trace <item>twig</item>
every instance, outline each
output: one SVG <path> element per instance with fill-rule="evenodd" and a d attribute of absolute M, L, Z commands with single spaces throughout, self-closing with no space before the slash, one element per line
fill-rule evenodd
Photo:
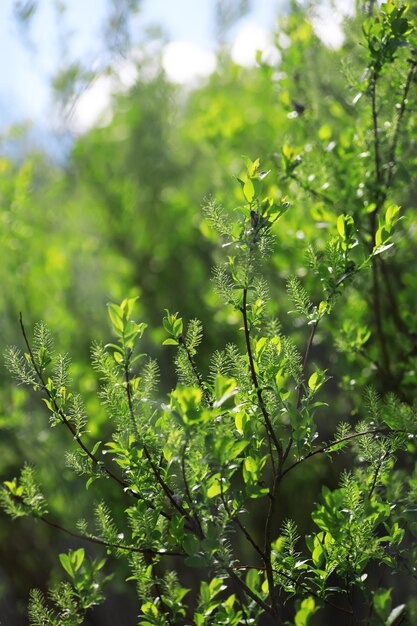
<path fill-rule="evenodd" d="M 179 339 L 180 344 L 185 348 L 186 354 L 195 376 L 206 400 L 209 405 L 210 406 L 214 405 L 208 389 L 198 369 L 191 353 L 186 343 L 186 339 L 181 335 Z"/>
<path fill-rule="evenodd" d="M 392 184 L 395 172 L 396 162 L 396 155 L 401 127 L 407 105 L 409 92 L 413 81 L 417 66 L 416 62 L 411 61 L 411 65 L 409 70 L 404 88 L 400 106 L 397 118 L 393 137 L 388 159 L 388 168 L 386 184 L 386 189 L 390 188 Z"/>
<path fill-rule="evenodd" d="M 22 313 L 20 313 L 20 325 L 22 333 L 29 355 L 31 363 L 41 384 L 42 389 L 52 404 L 55 413 L 60 417 L 61 421 L 71 433 L 74 439 L 78 445 L 92 462 L 94 466 L 99 467 L 111 478 L 119 484 L 128 493 L 137 499 L 142 500 L 151 508 L 155 510 L 155 505 L 133 489 L 121 478 L 116 474 L 94 455 L 84 443 L 78 434 L 62 409 L 57 403 L 55 399 L 47 388 L 44 378 L 41 371 L 38 367 L 24 326 Z M 161 510 L 160 514 L 167 519 L 171 519 L 171 515 Z"/>
<path fill-rule="evenodd" d="M 231 512 L 224 494 L 222 481 L 220 478 L 220 487 L 221 493 L 220 493 L 223 504 L 228 515 L 230 520 L 241 530 L 245 537 L 259 555 L 265 562 L 265 556 L 262 550 L 257 544 L 249 532 L 240 520 L 239 517 Z"/>
<path fill-rule="evenodd" d="M 306 584 L 299 581 L 281 570 L 273 568 L 273 572 L 287 579 L 296 585 L 302 588 L 314 597 L 332 607 L 344 613 L 351 614 L 351 611 L 335 604 L 327 599 L 320 596 L 315 592 Z M 264 571 L 264 568 L 260 568 L 256 566 L 245 566 L 234 566 L 238 569 L 243 569 L 245 570 L 250 569 L 254 569 L 260 571 Z"/>
<path fill-rule="evenodd" d="M 321 200 L 325 203 L 334 208 L 335 202 L 331 198 L 324 194 L 318 191 L 300 179 L 297 175 L 294 174 L 289 177 L 298 183 L 303 189 L 309 193 L 315 198 Z"/>
<path fill-rule="evenodd" d="M 340 444 L 357 438 L 363 436 L 376 434 L 393 433 L 406 432 L 398 428 L 394 430 L 387 428 L 379 428 L 377 429 L 371 429 L 363 431 L 357 433 L 353 433 L 331 443 L 321 447 L 311 452 L 305 456 L 300 459 L 296 461 L 282 472 L 281 478 L 294 468 L 305 461 L 318 454 L 326 453 L 334 447 Z"/>
<path fill-rule="evenodd" d="M 309 357 L 315 335 L 320 319 L 317 319 L 312 326 L 307 345 L 303 361 L 303 369 L 302 374 L 301 381 L 298 387 L 296 407 L 296 411 L 300 409 L 304 391 L 304 387 Z M 290 437 L 287 444 L 283 457 L 283 461 L 286 460 L 291 449 L 293 441 L 292 437 Z"/>
<path fill-rule="evenodd" d="M 174 492 L 165 481 L 161 475 L 161 473 L 157 465 L 154 461 L 150 452 L 146 444 L 142 442 L 144 454 L 150 465 L 153 473 L 158 483 L 161 487 L 173 507 L 189 522 L 191 526 L 194 526 L 193 521 L 187 512 L 176 497 Z M 132 423 L 137 431 L 133 405 L 133 400 L 131 392 L 131 387 L 128 361 L 125 365 L 125 375 L 126 389 L 129 412 Z"/>
<path fill-rule="evenodd" d="M 63 532 L 71 536 L 88 542 L 123 551 L 164 556 L 180 556 L 184 557 L 187 556 L 183 553 L 171 551 L 159 551 L 149 548 L 142 548 L 116 543 L 108 542 L 92 535 L 84 535 L 75 531 L 71 530 L 44 516 L 34 516 L 36 520 L 39 519 L 46 524 Z"/>
<path fill-rule="evenodd" d="M 379 473 L 385 460 L 389 456 L 390 452 L 389 450 L 386 450 L 384 454 L 379 461 L 375 469 L 373 478 L 371 486 L 368 495 L 368 499 L 371 499 L 373 493 L 375 489 Z"/>
<path fill-rule="evenodd" d="M 86 535 L 63 526 L 57 522 L 43 515 L 37 515 L 33 513 L 29 505 L 24 502 L 22 497 L 12 494 L 12 498 L 16 500 L 28 510 L 28 514 L 35 519 L 40 520 L 47 525 L 75 538 L 92 543 L 119 550 L 130 552 L 163 556 L 177 556 L 186 557 L 187 555 L 183 553 L 172 551 L 160 551 L 149 548 L 143 548 L 110 542 L 104 540 L 92 535 Z"/>
<path fill-rule="evenodd" d="M 277 601 L 275 591 L 275 587 L 273 575 L 273 570 L 271 561 L 272 541 L 272 525 L 275 517 L 275 513 L 278 491 L 282 474 L 282 473 L 275 475 L 273 485 L 271 492 L 271 496 L 265 525 L 264 542 L 264 557 L 266 576 L 267 574 L 268 585 L 272 608 L 275 616 L 277 616 L 278 612 Z"/>
<path fill-rule="evenodd" d="M 270 606 L 248 587 L 244 581 L 235 573 L 231 567 L 224 568 L 232 580 L 236 582 L 255 603 L 263 609 L 267 613 L 273 617 L 277 617 L 273 611 Z"/>
<path fill-rule="evenodd" d="M 376 101 L 376 85 L 378 77 L 378 72 L 374 69 L 370 81 L 370 91 L 372 115 L 373 132 L 374 154 L 375 174 L 376 188 L 375 192 L 376 208 L 370 215 L 371 232 L 372 240 L 372 245 L 374 241 L 376 221 L 376 215 L 381 207 L 380 204 L 382 181 L 382 174 L 379 137 L 378 119 L 378 115 Z"/>
<path fill-rule="evenodd" d="M 282 465 L 283 455 L 282 446 L 275 433 L 267 410 L 263 398 L 261 389 L 259 386 L 256 372 L 254 362 L 250 340 L 250 334 L 247 315 L 247 290 L 246 286 L 243 290 L 242 314 L 243 318 L 245 339 L 251 374 L 252 381 L 257 395 L 259 406 L 262 412 L 264 419 L 268 436 L 268 440 L 272 439 L 278 455 L 280 465 Z M 273 462 L 273 458 L 271 446 L 270 447 L 270 453 L 272 462 Z"/>
<path fill-rule="evenodd" d="M 388 377 L 391 376 L 390 360 L 383 327 L 381 311 L 380 292 L 378 276 L 378 264 L 376 258 L 372 256 L 372 291 L 373 313 L 375 322 L 377 338 L 380 345 L 383 364 Z M 375 211 L 371 214 L 371 215 L 375 215 Z"/>
<path fill-rule="evenodd" d="M 186 438 L 183 448 L 181 456 L 181 468 L 184 486 L 188 500 L 189 506 L 193 512 L 193 516 L 194 520 L 198 527 L 199 533 L 201 539 L 204 535 L 201 523 L 196 510 L 194 504 L 189 487 L 188 480 L 186 475 L 185 460 L 186 451 L 188 443 L 188 439 Z"/>

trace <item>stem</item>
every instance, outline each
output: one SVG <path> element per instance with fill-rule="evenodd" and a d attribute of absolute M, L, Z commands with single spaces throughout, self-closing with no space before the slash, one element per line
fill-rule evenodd
<path fill-rule="evenodd" d="M 373 137 L 374 149 L 375 179 L 376 184 L 375 197 L 376 209 L 370 215 L 371 235 L 372 239 L 371 243 L 373 246 L 376 227 L 376 216 L 381 207 L 382 175 L 379 138 L 378 115 L 376 101 L 376 85 L 378 77 L 378 74 L 374 68 L 370 81 L 371 108 L 372 110 Z"/>
<path fill-rule="evenodd" d="M 249 532 L 240 520 L 237 515 L 233 515 L 229 507 L 223 491 L 223 483 L 220 479 L 221 498 L 226 511 L 229 516 L 229 519 L 241 530 L 245 537 L 255 550 L 259 554 L 263 561 L 265 561 L 265 556 L 262 550 L 257 544 Z"/>
<path fill-rule="evenodd" d="M 148 448 L 144 442 L 142 442 L 144 453 L 151 467 L 153 473 L 158 483 L 161 487 L 173 507 L 182 515 L 186 518 L 189 523 L 193 526 L 192 520 L 187 512 L 175 497 L 175 494 L 163 478 L 157 465 L 154 461 L 150 453 Z M 133 401 L 131 390 L 129 367 L 127 359 L 124 368 L 125 374 L 126 390 L 130 417 L 138 438 L 139 438 L 139 435 L 134 414 Z"/>
<path fill-rule="evenodd" d="M 295 467 L 312 457 L 318 454 L 326 453 L 334 447 L 340 444 L 357 438 L 363 436 L 375 434 L 392 433 L 406 432 L 398 428 L 394 430 L 387 428 L 379 428 L 377 429 L 371 429 L 348 435 L 327 445 L 321 447 L 311 452 L 305 456 L 295 462 L 284 470 L 281 475 L 281 479 L 283 477 L 290 471 Z"/>
<path fill-rule="evenodd" d="M 282 465 L 283 457 L 283 453 L 282 446 L 277 437 L 272 426 L 269 415 L 264 403 L 261 390 L 258 383 L 250 340 L 250 334 L 247 315 L 247 289 L 246 286 L 243 290 L 243 299 L 242 310 L 246 347 L 249 360 L 252 381 L 257 395 L 259 406 L 263 415 L 270 445 L 270 450 L 271 460 L 274 465 L 273 460 L 270 439 L 272 439 L 278 455 L 280 465 Z"/>
<path fill-rule="evenodd" d="M 306 349 L 303 361 L 303 368 L 301 381 L 298 387 L 296 407 L 296 411 L 300 409 L 304 391 L 304 386 L 306 374 L 310 353 L 315 335 L 320 319 L 317 319 L 311 327 L 311 330 Z M 284 462 L 286 460 L 291 449 L 293 441 L 292 437 L 290 437 L 287 444 L 283 457 Z"/>
<path fill-rule="evenodd" d="M 278 608 L 271 559 L 272 529 L 272 525 L 275 515 L 277 497 L 280 481 L 283 474 L 275 474 L 271 495 L 265 528 L 264 549 L 264 555 L 265 568 L 273 613 L 276 618 L 278 617 Z"/>
<path fill-rule="evenodd" d="M 410 331 L 407 325 L 405 324 L 400 315 L 392 282 L 391 268 L 385 261 L 381 255 L 379 255 L 379 263 L 381 270 L 384 285 L 387 291 L 387 298 L 391 316 L 398 330 L 404 334 L 408 334 Z M 396 275 L 393 280 L 399 280 Z"/>
<path fill-rule="evenodd" d="M 294 584 L 303 589 L 317 599 L 334 608 L 344 613 L 351 614 L 351 611 L 339 606 L 328 600 L 320 596 L 304 583 L 299 581 L 281 570 L 273 568 L 273 572 L 277 573 L 278 575 L 282 576 L 290 581 Z M 264 568 L 260 568 L 256 566 L 245 566 L 235 566 L 236 569 L 254 569 L 260 571 L 264 571 Z"/>
<path fill-rule="evenodd" d="M 370 245 L 372 249 L 375 244 L 375 238 L 377 222 L 377 214 L 381 209 L 385 200 L 387 190 L 383 190 L 383 177 L 380 152 L 379 132 L 378 123 L 378 115 L 376 101 L 376 86 L 378 77 L 378 73 L 374 68 L 370 82 L 370 90 L 372 115 L 374 150 L 375 176 L 376 189 L 375 187 L 375 210 L 369 216 L 369 220 L 371 240 Z M 372 256 L 372 290 L 373 312 L 375 323 L 377 336 L 380 347 L 383 364 L 388 376 L 390 377 L 390 361 L 383 327 L 381 310 L 380 293 L 378 275 L 378 264 L 376 259 Z M 394 159 L 398 137 L 399 127 L 397 122 L 397 126 L 391 151 Z M 391 181 L 393 174 L 388 174 Z"/>
<path fill-rule="evenodd" d="M 63 526 L 57 522 L 43 515 L 35 515 L 27 504 L 24 502 L 22 497 L 12 494 L 12 497 L 15 499 L 28 510 L 28 514 L 35 519 L 41 520 L 43 522 L 47 525 L 75 538 L 110 548 L 131 552 L 164 556 L 179 556 L 183 557 L 187 556 L 183 553 L 171 551 L 158 551 L 151 548 L 142 548 L 116 543 L 109 542 L 92 535 L 86 535 Z"/>
<path fill-rule="evenodd" d="M 392 184 L 395 172 L 396 162 L 396 155 L 401 127 L 406 109 L 410 89 L 413 81 L 417 66 L 415 62 L 411 62 L 411 66 L 409 70 L 404 88 L 400 106 L 397 118 L 393 137 L 388 159 L 388 171 L 387 175 L 386 188 L 389 189 Z"/>
<path fill-rule="evenodd" d="M 293 174 L 289 177 L 300 185 L 303 190 L 311 194 L 315 198 L 320 200 L 327 204 L 333 208 L 335 203 L 331 198 L 324 194 L 318 191 L 303 181 L 297 175 Z"/>
<path fill-rule="evenodd" d="M 379 461 L 375 469 L 371 487 L 368 494 L 368 499 L 371 499 L 373 493 L 375 489 L 379 473 L 384 462 L 387 458 L 391 452 L 387 449 L 384 454 Z"/>
<path fill-rule="evenodd" d="M 384 332 L 383 328 L 381 310 L 380 291 L 378 275 L 378 264 L 376 258 L 372 256 L 372 291 L 373 313 L 375 322 L 377 338 L 380 346 L 383 365 L 388 377 L 391 378 L 390 365 L 390 360 Z M 371 215 L 371 216 L 375 214 L 375 210 Z"/>
<path fill-rule="evenodd" d="M 198 369 L 191 353 L 186 343 L 186 340 L 182 335 L 179 339 L 180 344 L 183 346 L 186 351 L 189 362 L 192 368 L 194 374 L 198 382 L 198 384 L 202 391 L 209 406 L 213 405 L 212 399 L 206 385 Z"/>
<path fill-rule="evenodd" d="M 138 500 L 143 500 L 150 508 L 155 509 L 155 505 L 133 489 L 121 478 L 116 474 L 94 455 L 84 443 L 78 434 L 62 409 L 57 403 L 55 398 L 51 394 L 47 388 L 44 378 L 41 371 L 37 366 L 30 343 L 27 336 L 23 321 L 22 313 L 20 313 L 20 325 L 22 333 L 30 358 L 31 363 L 41 384 L 42 389 L 50 401 L 56 414 L 60 417 L 61 421 L 70 432 L 78 445 L 92 462 L 94 466 L 99 467 L 111 478 L 121 486 L 127 492 Z M 167 519 L 171 519 L 171 515 L 161 510 L 161 515 Z"/>
<path fill-rule="evenodd" d="M 303 396 L 304 390 L 304 385 L 309 358 L 311 349 L 316 331 L 320 320 L 318 318 L 312 326 L 305 353 L 303 363 L 302 380 L 298 388 L 296 408 L 297 410 L 300 408 Z"/>
<path fill-rule="evenodd" d="M 148 548 L 142 548 L 116 543 L 108 542 L 97 537 L 82 534 L 67 528 L 52 520 L 44 516 L 33 516 L 37 519 L 39 519 L 49 526 L 59 530 L 75 538 L 107 547 L 130 552 L 163 556 L 187 556 L 184 554 L 179 552 L 167 551 L 159 551 Z"/>
<path fill-rule="evenodd" d="M 236 575 L 236 574 L 231 567 L 227 567 L 226 571 L 230 577 L 251 599 L 267 613 L 273 617 L 276 617 L 270 606 L 263 601 L 257 594 L 252 591 L 240 577 Z"/>
<path fill-rule="evenodd" d="M 198 534 L 200 538 L 204 538 L 204 534 L 200 520 L 195 509 L 188 482 L 186 474 L 185 462 L 185 458 L 188 442 L 188 438 L 186 438 L 183 448 L 181 456 L 181 468 L 184 486 L 188 500 L 189 505 L 193 513 L 193 517 L 198 529 Z"/>

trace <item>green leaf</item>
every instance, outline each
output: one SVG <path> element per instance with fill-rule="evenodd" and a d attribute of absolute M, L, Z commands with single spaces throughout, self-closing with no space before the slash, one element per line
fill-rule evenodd
<path fill-rule="evenodd" d="M 308 386 L 313 392 L 317 388 L 319 380 L 319 374 L 316 372 L 314 372 L 310 377 L 308 382 Z"/>
<path fill-rule="evenodd" d="M 73 577 L 75 572 L 74 571 L 72 563 L 69 556 L 65 553 L 61 553 L 60 555 L 59 553 L 59 559 L 63 568 L 70 576 L 71 577 Z"/>
<path fill-rule="evenodd" d="M 183 541 L 182 546 L 185 551 L 189 556 L 193 556 L 199 551 L 200 547 L 200 542 L 196 536 L 192 534 L 187 534 Z"/>
<path fill-rule="evenodd" d="M 313 597 L 309 597 L 302 601 L 299 609 L 296 614 L 295 619 L 295 626 L 309 626 L 311 622 L 313 616 L 318 609 L 315 605 L 315 601 Z"/>
<path fill-rule="evenodd" d="M 184 561 L 187 566 L 194 568 L 206 568 L 210 565 L 210 561 L 205 557 L 201 555 L 196 555 L 188 557 L 184 560 Z"/>
<path fill-rule="evenodd" d="M 210 483 L 211 483 L 207 491 L 207 495 L 209 499 L 213 498 L 221 494 L 222 490 L 222 488 L 220 482 L 220 474 L 217 474 L 211 478 Z"/>
<path fill-rule="evenodd" d="M 118 305 L 111 303 L 108 304 L 108 313 L 114 329 L 118 333 L 123 330 L 123 311 Z"/>
<path fill-rule="evenodd" d="M 71 559 L 74 564 L 74 570 L 77 571 L 79 570 L 84 560 L 85 556 L 85 552 L 84 548 L 80 548 L 71 554 Z"/>
<path fill-rule="evenodd" d="M 253 199 L 255 195 L 255 189 L 252 181 L 249 177 L 245 182 L 243 188 L 243 193 L 246 199 L 249 203 L 252 202 Z"/>
<path fill-rule="evenodd" d="M 170 338 L 163 340 L 162 346 L 163 345 L 171 345 L 178 346 L 179 344 L 179 343 L 176 339 Z"/>
<path fill-rule="evenodd" d="M 406 604 L 401 604 L 394 608 L 389 615 L 386 621 L 386 626 L 393 626 L 395 623 L 398 617 L 403 613 L 406 608 Z"/>
<path fill-rule="evenodd" d="M 237 388 L 235 379 L 226 377 L 218 373 L 215 378 L 214 385 L 214 393 L 216 400 L 213 406 L 217 408 L 223 405 L 226 401 L 235 396 L 238 390 Z"/>

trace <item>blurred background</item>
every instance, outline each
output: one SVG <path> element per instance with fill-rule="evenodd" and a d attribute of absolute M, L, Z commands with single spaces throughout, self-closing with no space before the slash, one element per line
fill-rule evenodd
<path fill-rule="evenodd" d="M 197 317 L 204 322 L 205 336 L 199 362 L 205 373 L 210 353 L 230 340 L 239 341 L 238 320 L 215 296 L 210 283 L 211 267 L 222 252 L 200 209 L 206 198 L 213 197 L 231 209 L 242 201 L 234 178 L 242 169 L 242 155 L 261 158 L 263 165 L 279 173 L 282 144 L 304 148 L 304 174 L 342 210 L 346 202 L 359 202 L 355 185 L 354 118 L 359 107 L 367 105 L 354 101 L 364 62 L 359 30 L 360 4 L 350 0 L 304 2 L 293 0 L 111 0 L 1 0 L 0 7 L 0 233 L 1 250 L 0 345 L 22 344 L 19 328 L 20 310 L 29 329 L 42 318 L 53 331 L 57 349 L 71 354 L 74 386 L 86 397 L 91 440 L 106 438 L 110 427 L 96 397 L 97 380 L 90 367 L 90 341 L 110 339 L 105 303 L 140 294 L 137 316 L 149 324 L 144 348 L 161 363 L 161 398 L 176 384 L 171 350 L 161 347 L 164 334 L 161 325 L 164 308 L 177 311 L 187 320 Z M 34 394 L 14 386 L 2 366 L 0 393 L 0 479 L 15 477 L 24 461 L 36 466 L 53 518 L 74 529 L 77 519 L 93 517 L 93 503 L 103 498 L 121 510 L 121 496 L 105 481 L 94 483 L 89 491 L 64 465 L 64 452 L 71 443 L 65 431 L 49 428 L 46 409 Z M 79 544 L 30 519 L 12 522 L 0 511 L 0 621 L 3 626 L 27 625 L 26 604 L 30 587 L 43 588 L 63 575 L 56 554 Z M 280 223 L 277 244 L 267 273 L 271 287 L 271 314 L 277 314 L 284 328 L 304 345 L 308 331 L 295 316 L 289 316 L 284 284 L 295 273 L 309 283 L 304 252 L 306 241 L 321 247 L 338 214 L 327 209 L 323 199 L 277 178 L 288 190 L 293 208 Z M 345 377 L 346 360 L 329 341 L 329 326 L 318 334 L 313 358 L 332 371 L 334 404 L 324 417 L 330 431 L 341 417 L 348 419 L 354 402 L 338 394 L 339 385 L 350 390 L 352 399 L 369 371 L 358 365 L 354 376 Z M 305 514 L 324 480 L 330 484 L 336 480 L 325 459 L 310 464 L 308 475 L 295 474 L 285 485 L 283 518 L 294 516 L 304 534 L 312 524 Z M 133 587 L 123 581 L 128 575 L 121 564 L 111 563 L 116 571 L 105 604 L 89 615 L 86 625 L 135 624 L 137 612 Z M 332 167 L 335 143 L 352 163 L 352 180 L 341 183 Z M 360 324 L 367 306 L 353 293 L 347 296 Z M 329 324 L 340 325 L 343 316 L 340 310 Z M 286 497 L 297 491 L 297 499 Z"/>

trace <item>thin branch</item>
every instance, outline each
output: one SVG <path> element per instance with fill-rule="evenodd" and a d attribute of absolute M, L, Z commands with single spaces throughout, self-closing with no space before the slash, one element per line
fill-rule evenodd
<path fill-rule="evenodd" d="M 306 584 L 299 581 L 281 570 L 273 568 L 273 572 L 287 579 L 307 592 L 317 599 L 334 608 L 344 613 L 351 615 L 351 611 L 335 604 L 327 599 L 320 596 L 315 592 Z M 265 568 L 260 568 L 256 566 L 245 566 L 235 566 L 236 569 L 254 569 L 260 571 L 265 571 Z"/>
<path fill-rule="evenodd" d="M 191 353 L 186 343 L 186 339 L 181 335 L 178 340 L 185 350 L 191 367 L 205 398 L 210 407 L 213 403 L 213 402 L 208 389 L 198 369 Z"/>
<path fill-rule="evenodd" d="M 381 207 L 380 204 L 383 178 L 382 180 L 382 171 L 380 151 L 379 133 L 378 114 L 376 100 L 376 87 L 378 76 L 377 72 L 374 68 L 370 81 L 370 91 L 372 116 L 373 132 L 374 154 L 375 180 L 376 184 L 375 194 L 376 208 L 370 215 L 371 233 L 373 246 L 374 241 L 376 222 L 376 215 Z"/>
<path fill-rule="evenodd" d="M 296 407 L 296 411 L 300 409 L 304 391 L 304 387 L 309 358 L 316 331 L 320 320 L 320 318 L 318 318 L 311 327 L 311 331 L 309 337 L 303 361 L 303 369 L 302 374 L 301 381 L 298 387 Z M 292 437 L 290 437 L 287 444 L 283 457 L 283 461 L 286 460 L 291 449 L 293 441 Z"/>
<path fill-rule="evenodd" d="M 270 420 L 269 414 L 265 406 L 262 394 L 262 390 L 259 386 L 255 368 L 250 339 L 250 334 L 247 315 L 247 290 L 246 286 L 243 290 L 243 302 L 241 311 L 243 316 L 244 330 L 246 347 L 249 361 L 252 381 L 257 395 L 259 406 L 263 415 L 268 435 L 268 439 L 272 439 L 278 455 L 280 465 L 282 465 L 283 452 L 281 444 L 277 438 Z M 272 451 L 270 446 L 271 459 L 273 463 Z"/>
<path fill-rule="evenodd" d="M 387 190 L 391 187 L 395 173 L 396 163 L 396 153 L 398 145 L 401 128 L 408 100 L 409 93 L 416 71 L 417 66 L 416 62 L 411 61 L 411 65 L 409 70 L 404 88 L 400 106 L 398 113 L 393 137 L 388 159 L 388 169 L 386 185 Z"/>
<path fill-rule="evenodd" d="M 344 437 L 319 448 L 311 452 L 305 456 L 295 462 L 283 471 L 281 475 L 281 478 L 294 468 L 305 461 L 318 454 L 322 454 L 328 452 L 334 447 L 340 444 L 357 438 L 363 436 L 376 434 L 393 433 L 406 432 L 398 428 L 394 430 L 387 428 L 377 428 L 350 434 Z"/>
<path fill-rule="evenodd" d="M 371 486 L 368 495 L 368 499 L 372 499 L 371 498 L 375 489 L 378 477 L 381 469 L 384 462 L 390 454 L 390 450 L 386 450 L 384 454 L 379 461 L 375 469 L 373 478 Z"/>
<path fill-rule="evenodd" d="M 187 556 L 183 553 L 171 551 L 159 551 L 149 548 L 143 548 L 105 541 L 95 536 L 82 534 L 67 528 L 44 516 L 32 516 L 36 519 L 39 519 L 49 526 L 59 530 L 71 536 L 88 542 L 123 551 L 164 556 L 180 556 L 184 557 Z"/>
<path fill-rule="evenodd" d="M 370 245 L 371 251 L 375 244 L 375 239 L 377 223 L 377 215 L 383 205 L 387 193 L 383 189 L 383 176 L 380 151 L 379 130 L 377 106 L 376 101 L 376 86 L 378 77 L 378 73 L 374 68 L 370 81 L 370 90 L 373 132 L 375 175 L 375 209 L 369 216 L 370 233 L 371 237 Z M 372 256 L 372 291 L 373 313 L 376 329 L 376 333 L 380 347 L 383 364 L 388 375 L 390 375 L 390 360 L 384 332 L 381 310 L 380 293 L 378 275 L 378 261 Z M 394 149 L 396 146 L 396 141 L 394 145 Z"/>
<path fill-rule="evenodd" d="M 265 526 L 264 541 L 264 559 L 270 597 L 273 611 L 276 616 L 278 612 L 277 600 L 271 559 L 272 545 L 272 525 L 275 518 L 275 514 L 279 484 L 283 473 L 274 475 L 274 479 Z"/>
<path fill-rule="evenodd" d="M 300 408 L 303 396 L 304 390 L 304 383 L 306 378 L 306 374 L 307 370 L 310 353 L 315 335 L 320 319 L 317 319 L 312 325 L 303 361 L 302 381 L 298 388 L 296 408 L 297 410 Z"/>
<path fill-rule="evenodd" d="M 379 262 L 383 278 L 384 285 L 387 290 L 387 298 L 391 316 L 398 330 L 403 333 L 408 334 L 410 330 L 406 323 L 402 319 L 399 312 L 392 282 L 391 267 L 387 264 L 382 255 L 379 255 Z M 395 276 L 393 280 L 398 281 L 398 276 Z"/>
<path fill-rule="evenodd" d="M 265 556 L 262 550 L 257 544 L 249 532 L 240 520 L 236 514 L 232 514 L 228 505 L 223 489 L 223 483 L 221 478 L 220 482 L 221 498 L 226 511 L 229 516 L 229 518 L 241 531 L 245 537 L 255 550 L 259 554 L 263 561 L 265 561 Z"/>
<path fill-rule="evenodd" d="M 261 549 L 257 544 L 252 537 L 249 532 L 237 516 L 237 515 L 231 517 L 232 522 L 235 523 L 255 550 L 261 557 L 264 561 L 265 557 L 264 553 Z"/>
<path fill-rule="evenodd" d="M 311 194 L 315 198 L 320 200 L 327 204 L 334 209 L 335 202 L 328 196 L 318 191 L 303 181 L 297 176 L 297 175 L 293 174 L 289 177 L 300 185 L 303 190 Z"/>
<path fill-rule="evenodd" d="M 22 333 L 30 358 L 31 363 L 41 384 L 42 389 L 45 393 L 52 404 L 55 413 L 60 417 L 61 421 L 71 433 L 74 439 L 79 446 L 96 467 L 99 467 L 111 478 L 137 499 L 143 499 L 141 495 L 131 489 L 127 483 L 123 479 L 118 476 L 100 460 L 94 455 L 84 443 L 76 431 L 66 415 L 47 388 L 42 372 L 38 367 L 24 326 L 22 313 L 20 313 L 20 325 Z M 152 502 L 148 502 L 144 500 L 151 508 L 156 509 Z M 165 517 L 170 518 L 165 515 L 161 512 Z"/>
<path fill-rule="evenodd" d="M 197 514 L 191 494 L 186 473 L 185 462 L 186 451 L 188 443 L 188 438 L 186 438 L 182 451 L 181 458 L 181 468 L 184 486 L 188 500 L 189 505 L 193 513 L 193 517 L 196 524 L 198 528 L 200 538 L 204 537 L 204 534 L 200 520 Z"/>
<path fill-rule="evenodd" d="M 378 265 L 376 257 L 372 256 L 372 297 L 373 313 L 378 341 L 380 345 L 383 364 L 388 377 L 391 377 L 390 359 L 383 327 L 382 316 L 381 311 L 380 290 L 378 275 Z M 375 211 L 370 215 L 374 215 L 376 211 Z"/>
<path fill-rule="evenodd" d="M 231 567 L 226 567 L 226 571 L 230 577 L 251 599 L 267 613 L 273 617 L 276 617 L 274 612 L 268 604 L 248 587 L 244 581 L 235 573 Z"/>
<path fill-rule="evenodd" d="M 151 467 L 153 473 L 158 483 L 166 495 L 171 504 L 180 514 L 184 516 L 191 525 L 194 526 L 193 521 L 187 512 L 176 497 L 174 492 L 165 481 L 161 475 L 160 469 L 154 461 L 150 452 L 146 444 L 143 441 L 143 449 L 145 456 Z M 129 370 L 129 363 L 127 362 L 124 367 L 125 375 L 126 390 L 129 412 L 132 423 L 138 435 L 133 405 L 133 400 L 131 390 L 131 386 Z"/>
<path fill-rule="evenodd" d="M 28 510 L 28 515 L 37 520 L 40 520 L 49 526 L 75 538 L 106 547 L 120 550 L 130 552 L 163 556 L 177 556 L 186 557 L 187 555 L 183 553 L 172 551 L 158 551 L 151 548 L 141 548 L 118 543 L 109 542 L 92 535 L 86 535 L 63 526 L 57 522 L 43 515 L 38 515 L 34 514 L 29 505 L 25 503 L 22 497 L 14 494 L 10 495 Z"/>

